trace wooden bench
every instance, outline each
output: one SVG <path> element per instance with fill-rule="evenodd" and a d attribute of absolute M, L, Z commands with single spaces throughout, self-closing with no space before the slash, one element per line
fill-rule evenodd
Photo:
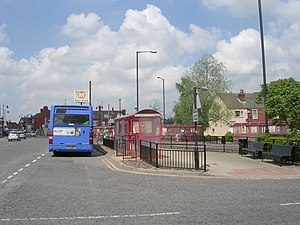
<path fill-rule="evenodd" d="M 241 148 L 240 153 L 241 155 L 248 154 L 253 154 L 253 159 L 255 159 L 257 155 L 258 159 L 259 158 L 261 157 L 261 153 L 267 149 L 265 149 L 266 147 L 266 143 L 262 142 L 250 142 L 249 146 L 247 147 L 249 148 Z"/>
<path fill-rule="evenodd" d="M 295 161 L 295 150 L 294 146 L 289 145 L 273 144 L 272 147 L 271 152 L 262 152 L 262 162 L 264 158 L 265 159 L 272 159 L 280 162 L 280 166 L 282 166 L 282 162 L 285 161 L 291 161 L 293 165 Z"/>

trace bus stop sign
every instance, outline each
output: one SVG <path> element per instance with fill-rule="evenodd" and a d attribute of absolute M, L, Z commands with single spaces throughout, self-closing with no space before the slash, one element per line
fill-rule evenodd
<path fill-rule="evenodd" d="M 74 93 L 74 102 L 77 103 L 88 103 L 89 99 L 88 101 L 89 94 L 88 96 L 88 91 L 86 90 L 75 90 Z"/>

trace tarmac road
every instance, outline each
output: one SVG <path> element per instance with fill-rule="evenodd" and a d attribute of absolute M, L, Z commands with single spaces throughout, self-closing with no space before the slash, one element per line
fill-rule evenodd
<path fill-rule="evenodd" d="M 0 224 L 124 224 L 299 224 L 299 218 L 300 200 L 298 195 L 300 191 L 298 175 L 280 176 L 269 176 L 247 177 L 234 173 L 236 169 L 245 168 L 246 164 L 239 164 L 227 169 L 224 163 L 224 157 L 233 157 L 226 153 L 220 156 L 220 161 L 217 161 L 217 157 L 208 157 L 210 166 L 207 174 L 197 171 L 185 171 L 135 168 L 126 166 L 117 158 L 94 151 L 91 157 L 75 154 L 68 154 L 57 157 L 47 152 L 47 139 L 37 138 L 24 141 L 21 146 L 17 143 L 0 142 Z M 276 169 L 281 167 L 241 156 L 235 159 L 245 160 L 256 166 L 261 165 Z M 289 169 L 285 165 L 282 169 L 290 171 Z M 223 172 L 219 171 L 223 166 Z"/>

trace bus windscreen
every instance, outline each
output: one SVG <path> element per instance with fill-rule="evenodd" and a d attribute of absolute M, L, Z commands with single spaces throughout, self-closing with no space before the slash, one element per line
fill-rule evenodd
<path fill-rule="evenodd" d="M 85 126 L 89 126 L 89 115 L 84 115 L 66 114 L 55 114 L 54 117 L 54 125 L 72 125 L 70 126 L 76 125 Z"/>

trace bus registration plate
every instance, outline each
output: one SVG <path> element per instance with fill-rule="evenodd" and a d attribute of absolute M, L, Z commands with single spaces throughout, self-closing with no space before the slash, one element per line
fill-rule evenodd
<path fill-rule="evenodd" d="M 67 149 L 75 149 L 77 147 L 75 146 L 66 146 Z"/>

